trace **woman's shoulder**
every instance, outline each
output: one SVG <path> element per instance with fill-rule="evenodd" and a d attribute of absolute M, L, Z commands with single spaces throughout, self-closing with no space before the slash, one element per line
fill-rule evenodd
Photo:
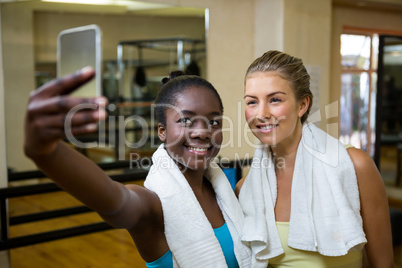
<path fill-rule="evenodd" d="M 355 168 L 356 169 L 364 169 L 366 168 L 375 166 L 375 165 L 371 157 L 368 153 L 361 149 L 352 146 L 346 147 L 348 154 L 352 161 Z"/>
<path fill-rule="evenodd" d="M 365 185 L 381 185 L 382 181 L 381 176 L 373 160 L 369 154 L 363 150 L 355 147 L 351 147 L 347 149 L 347 151 L 353 164 L 359 185 L 359 189 L 363 189 L 362 186 Z"/>
<path fill-rule="evenodd" d="M 247 177 L 244 177 L 238 181 L 235 187 L 235 193 L 237 198 L 239 198 L 240 191 L 243 185 L 246 178 Z"/>

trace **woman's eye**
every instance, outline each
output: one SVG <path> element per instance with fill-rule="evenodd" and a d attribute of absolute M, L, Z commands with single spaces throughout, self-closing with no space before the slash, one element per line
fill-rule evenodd
<path fill-rule="evenodd" d="M 246 101 L 246 105 L 253 105 L 257 103 L 255 100 L 249 100 L 251 101 Z"/>
<path fill-rule="evenodd" d="M 190 118 L 182 118 L 178 121 L 181 123 L 185 125 L 191 125 L 192 122 Z"/>
<path fill-rule="evenodd" d="M 209 123 L 210 125 L 215 126 L 219 126 L 220 124 L 221 123 L 217 120 L 210 120 Z"/>
<path fill-rule="evenodd" d="M 269 101 L 272 103 L 281 102 L 281 99 L 277 98 L 273 97 L 275 98 L 273 98 Z"/>

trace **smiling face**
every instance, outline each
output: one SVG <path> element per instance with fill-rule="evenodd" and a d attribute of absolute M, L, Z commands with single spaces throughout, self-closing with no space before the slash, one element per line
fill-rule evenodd
<path fill-rule="evenodd" d="M 306 112 L 308 105 L 308 98 L 300 101 L 296 101 L 295 95 L 288 81 L 280 76 L 277 72 L 256 72 L 248 75 L 245 84 L 245 101 L 246 105 L 245 114 L 248 124 L 254 135 L 264 144 L 274 146 L 283 143 L 292 142 L 296 140 L 298 142 L 301 136 L 301 116 Z"/>
<path fill-rule="evenodd" d="M 168 153 L 182 169 L 199 170 L 205 170 L 218 153 L 222 140 L 222 110 L 219 102 L 215 94 L 210 90 L 203 87 L 190 87 L 178 95 L 174 107 L 166 109 L 166 125 L 158 124 L 158 135 L 161 141 L 165 143 L 165 147 Z"/>

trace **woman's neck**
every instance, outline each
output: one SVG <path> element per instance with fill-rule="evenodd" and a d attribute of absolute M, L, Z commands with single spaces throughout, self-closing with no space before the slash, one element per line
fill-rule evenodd
<path fill-rule="evenodd" d="M 276 144 L 275 146 L 271 146 L 271 150 L 273 154 L 275 161 L 275 169 L 278 171 L 285 169 L 294 167 L 295 159 L 296 159 L 297 151 L 302 135 L 302 127 L 301 123 L 298 123 L 293 134 L 284 140 L 280 143 Z"/>
<path fill-rule="evenodd" d="M 204 178 L 205 170 L 194 170 L 188 169 L 183 172 L 183 174 L 184 176 L 188 182 L 190 186 L 194 192 L 198 192 L 202 193 L 204 189 L 205 184 L 204 182 Z"/>

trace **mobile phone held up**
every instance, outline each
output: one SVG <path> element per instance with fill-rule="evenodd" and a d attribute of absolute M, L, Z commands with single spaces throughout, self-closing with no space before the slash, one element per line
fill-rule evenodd
<path fill-rule="evenodd" d="M 86 66 L 92 66 L 96 73 L 95 78 L 72 93 L 72 95 L 82 97 L 91 97 L 100 96 L 102 92 L 102 36 L 100 28 L 96 25 L 93 24 L 64 30 L 59 33 L 57 40 L 57 76 L 61 77 L 67 74 L 72 73 Z"/>

